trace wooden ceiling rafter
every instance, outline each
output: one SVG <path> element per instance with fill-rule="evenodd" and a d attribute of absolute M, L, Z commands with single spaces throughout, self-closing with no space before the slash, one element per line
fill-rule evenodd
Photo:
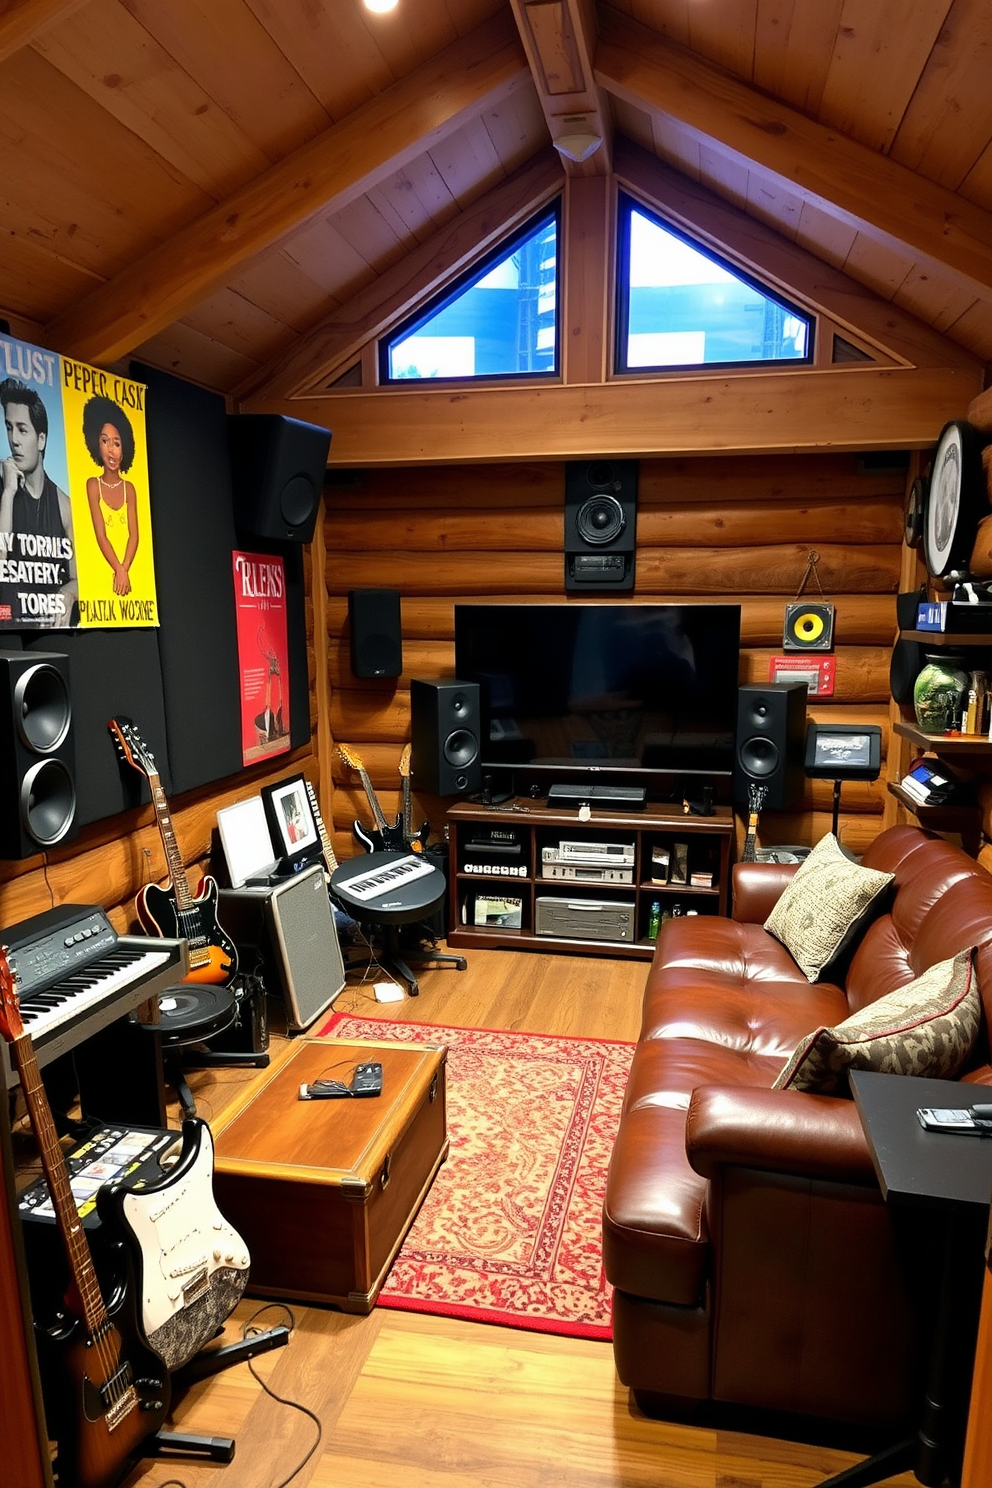
<path fill-rule="evenodd" d="M 15 0 L 15 3 L 4 6 L 0 12 L 0 63 L 27 46 L 36 38 L 60 22 L 69 14 L 83 4 L 85 0 Z"/>
<path fill-rule="evenodd" d="M 612 123 L 609 104 L 595 80 L 593 64 L 596 42 L 596 12 L 593 0 L 509 0 L 552 141 L 579 132 L 603 141 L 587 159 L 579 161 L 562 152 L 563 167 L 569 175 L 604 175 L 610 171 L 612 154 Z"/>
<path fill-rule="evenodd" d="M 99 364 L 120 357 L 173 323 L 213 290 L 229 281 L 237 268 L 327 207 L 346 205 L 429 148 L 430 144 L 530 80 L 517 33 L 508 14 L 498 14 L 256 178 L 49 322 L 45 337 L 67 355 Z"/>
<path fill-rule="evenodd" d="M 345 313 L 335 312 L 295 344 L 286 356 L 237 388 L 232 396 L 244 408 L 263 407 L 267 398 L 318 395 L 360 355 L 364 346 L 395 325 L 445 283 L 456 277 L 518 227 L 562 190 L 563 179 L 559 158 L 549 149 L 504 180 L 444 228 L 349 300 Z"/>
<path fill-rule="evenodd" d="M 601 4 L 594 76 L 603 89 L 660 121 L 670 118 L 700 141 L 721 150 L 753 170 L 799 187 L 805 196 L 878 243 L 909 249 L 972 291 L 987 297 L 992 281 L 992 214 L 961 196 L 745 84 L 705 60 L 609 6 Z"/>

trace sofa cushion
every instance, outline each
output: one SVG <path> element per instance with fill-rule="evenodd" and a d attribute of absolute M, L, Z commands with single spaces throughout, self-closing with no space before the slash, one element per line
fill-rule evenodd
<path fill-rule="evenodd" d="M 784 944 L 811 983 L 819 980 L 824 969 L 853 943 L 881 906 L 881 897 L 895 875 L 859 865 L 846 856 L 832 834 L 826 835 L 800 865 L 763 927 Z"/>
<path fill-rule="evenodd" d="M 979 1029 L 981 1006 L 973 969 L 971 949 L 934 966 L 912 982 L 880 998 L 833 1028 L 818 1028 L 803 1039 L 772 1087 L 832 1094 L 842 1087 L 851 1068 L 925 1077 L 953 1078 L 967 1061 Z"/>

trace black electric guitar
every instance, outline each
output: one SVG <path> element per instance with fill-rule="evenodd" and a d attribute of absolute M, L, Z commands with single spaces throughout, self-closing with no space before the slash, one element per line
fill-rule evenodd
<path fill-rule="evenodd" d="M 322 856 L 328 881 L 335 870 L 339 865 L 333 850 L 320 810 L 315 789 L 308 779 L 305 784 L 311 810 L 321 844 Z"/>
<path fill-rule="evenodd" d="M 741 855 L 741 862 L 756 862 L 757 830 L 760 811 L 768 792 L 768 786 L 751 784 L 749 788 L 749 815 L 747 831 Z"/>
<path fill-rule="evenodd" d="M 195 897 L 191 892 L 172 825 L 171 813 L 153 756 L 129 718 L 117 716 L 108 724 L 122 759 L 148 780 L 171 882 L 169 890 L 150 883 L 143 887 L 136 899 L 136 912 L 145 934 L 187 939 L 189 950 L 189 970 L 183 981 L 206 984 L 226 984 L 237 972 L 237 955 L 234 943 L 219 924 L 217 917 L 218 885 L 210 875 L 204 875 Z"/>
<path fill-rule="evenodd" d="M 359 773 L 366 796 L 375 824 L 375 830 L 370 832 L 356 819 L 352 827 L 356 838 L 368 852 L 387 850 L 406 850 L 406 841 L 404 833 L 402 813 L 398 814 L 392 828 L 387 822 L 366 769 L 360 757 L 346 746 L 338 745 L 338 752 L 343 761 Z"/>
<path fill-rule="evenodd" d="M 404 844 L 415 853 L 422 853 L 427 845 L 430 832 L 430 821 L 424 821 L 417 833 L 413 833 L 412 820 L 411 758 L 412 746 L 407 743 L 402 751 L 398 767 L 402 782 L 402 813 Z"/>
<path fill-rule="evenodd" d="M 56 1404 L 49 1408 L 58 1445 L 58 1482 L 69 1488 L 115 1488 L 142 1454 L 144 1442 L 161 1428 L 170 1404 L 170 1378 L 164 1362 L 147 1343 L 138 1322 L 140 1300 L 129 1267 L 109 1303 L 103 1297 L 84 1230 L 77 1211 L 64 1158 L 29 1035 L 25 1032 L 6 947 L 0 948 L 0 1033 L 10 1045 L 35 1136 L 70 1274 L 64 1309 L 48 1328 L 39 1331 L 39 1343 Z M 105 1222 L 113 1224 L 113 1214 L 108 1212 Z"/>

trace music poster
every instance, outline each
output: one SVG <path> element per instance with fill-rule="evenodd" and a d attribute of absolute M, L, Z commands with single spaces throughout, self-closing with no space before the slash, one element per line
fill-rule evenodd
<path fill-rule="evenodd" d="M 0 399 L 6 436 L 0 440 L 0 629 L 41 629 L 153 627 L 159 626 L 151 529 L 144 385 L 10 337 L 0 336 Z"/>
<path fill-rule="evenodd" d="M 242 754 L 244 766 L 290 751 L 290 702 L 288 674 L 288 633 L 285 571 L 282 557 L 234 551 L 233 560 L 240 680 Z"/>

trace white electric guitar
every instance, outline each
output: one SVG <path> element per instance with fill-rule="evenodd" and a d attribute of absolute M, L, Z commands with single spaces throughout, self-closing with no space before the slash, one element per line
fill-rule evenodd
<path fill-rule="evenodd" d="M 248 1281 L 249 1253 L 245 1242 L 220 1213 L 213 1196 L 214 1147 L 210 1129 L 204 1121 L 194 1117 L 184 1122 L 182 1150 L 175 1164 L 159 1184 L 142 1189 L 129 1187 L 126 1181 L 110 1185 L 100 1202 L 101 1215 L 111 1206 L 116 1209 L 122 1231 L 130 1237 L 145 1338 L 173 1372 L 189 1361 L 216 1332 L 237 1305 Z"/>

